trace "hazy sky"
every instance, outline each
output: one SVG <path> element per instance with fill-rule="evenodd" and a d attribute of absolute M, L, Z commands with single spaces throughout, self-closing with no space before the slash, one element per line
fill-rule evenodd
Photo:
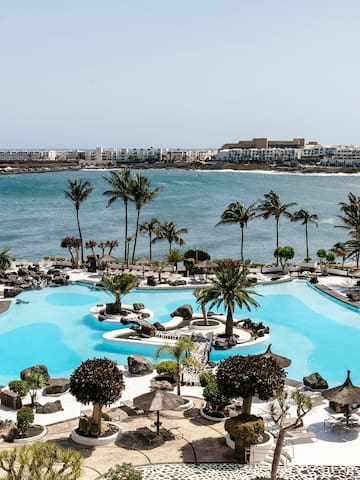
<path fill-rule="evenodd" d="M 97 147 L 218 147 L 227 142 L 256 137 L 283 139 L 299 137 L 330 144 L 360 144 L 360 84 L 359 80 L 360 0 L 151 0 L 1 0 L 0 7 L 1 74 L 0 147 L 89 148 Z"/>

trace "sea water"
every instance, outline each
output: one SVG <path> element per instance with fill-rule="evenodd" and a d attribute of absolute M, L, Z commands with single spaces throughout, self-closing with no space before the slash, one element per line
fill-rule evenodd
<path fill-rule="evenodd" d="M 259 200 L 272 189 L 280 194 L 282 203 L 297 202 L 291 210 L 304 209 L 319 216 L 319 226 L 309 225 L 310 256 L 315 260 L 318 248 L 330 249 L 336 242 L 347 240 L 347 231 L 334 226 L 341 224 L 339 202 L 346 202 L 349 191 L 360 196 L 360 180 L 358 175 L 330 175 L 272 174 L 260 172 L 169 170 L 144 170 L 144 174 L 151 178 L 153 187 L 162 187 L 162 191 L 153 202 L 141 209 L 141 223 L 155 216 L 160 222 L 174 221 L 178 228 L 188 228 L 188 233 L 183 235 L 185 242 L 183 249 L 191 248 L 206 250 L 213 258 L 240 257 L 240 229 L 237 225 L 229 226 L 216 226 L 222 213 L 229 203 L 238 201 L 248 205 Z M 110 176 L 108 171 L 85 171 L 13 175 L 0 176 L 0 210 L 1 214 L 0 248 L 9 247 L 13 257 L 38 261 L 45 256 L 68 257 L 68 252 L 60 247 L 61 241 L 65 236 L 78 236 L 74 206 L 64 195 L 68 179 L 81 178 L 90 181 L 95 188 L 93 192 L 80 208 L 80 219 L 84 240 L 92 239 L 98 242 L 117 239 L 120 246 L 113 252 L 115 256 L 123 257 L 124 225 L 124 210 L 122 201 L 117 201 L 107 209 L 107 198 L 102 193 L 110 187 L 103 178 Z M 275 246 L 275 226 L 274 217 L 267 220 L 259 218 L 249 222 L 245 234 L 245 257 L 257 262 L 270 263 L 274 260 L 273 253 Z M 280 245 L 291 245 L 296 249 L 296 262 L 305 258 L 305 230 L 303 225 L 280 218 Z M 136 256 L 149 256 L 148 235 L 139 237 Z M 153 246 L 153 258 L 162 258 L 168 250 L 169 244 L 165 241 L 160 241 Z M 129 235 L 135 232 L 135 209 L 130 204 Z"/>

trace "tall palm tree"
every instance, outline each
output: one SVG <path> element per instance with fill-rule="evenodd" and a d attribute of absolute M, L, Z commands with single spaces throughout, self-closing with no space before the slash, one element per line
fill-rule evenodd
<path fill-rule="evenodd" d="M 118 274 L 111 277 L 104 277 L 99 285 L 100 289 L 114 296 L 115 297 L 114 306 L 114 313 L 121 313 L 121 297 L 126 294 L 132 289 L 137 286 L 138 282 L 137 278 L 130 274 L 124 273 L 122 274 Z"/>
<path fill-rule="evenodd" d="M 208 320 L 206 308 L 206 302 L 205 300 L 206 296 L 204 291 L 204 287 L 199 287 L 193 290 L 193 295 L 195 296 L 196 300 L 197 303 L 200 304 L 201 309 L 204 323 L 206 325 L 208 325 Z"/>
<path fill-rule="evenodd" d="M 305 261 L 310 261 L 309 253 L 308 232 L 308 224 L 314 224 L 317 228 L 318 226 L 318 215 L 316 214 L 310 214 L 307 210 L 301 209 L 292 214 L 291 221 L 298 222 L 296 221 L 301 221 L 303 226 L 304 225 L 305 225 L 306 247 L 306 256 Z"/>
<path fill-rule="evenodd" d="M 360 198 L 351 192 L 348 195 L 349 203 L 343 202 L 339 203 L 342 214 L 337 216 L 343 223 L 342 225 L 335 225 L 335 227 L 344 229 L 348 230 L 348 234 L 355 242 L 360 240 Z M 355 248 L 353 255 L 356 259 L 356 264 L 359 268 L 359 263 L 360 253 L 356 253 L 356 249 Z"/>
<path fill-rule="evenodd" d="M 141 234 L 148 234 L 149 240 L 149 256 L 150 262 L 152 259 L 152 237 L 158 230 L 160 226 L 160 224 L 159 220 L 154 217 L 153 217 L 148 221 L 143 223 L 138 227 L 140 235 Z"/>
<path fill-rule="evenodd" d="M 132 186 L 131 190 L 132 200 L 134 201 L 137 214 L 136 221 L 136 225 L 132 256 L 132 263 L 134 262 L 137 240 L 139 229 L 140 210 L 145 204 L 149 203 L 161 192 L 162 188 L 158 187 L 151 191 L 151 179 L 139 173 L 137 173 L 134 178 L 132 182 Z"/>
<path fill-rule="evenodd" d="M 0 270 L 7 270 L 11 265 L 11 261 L 10 254 L 9 256 L 10 250 L 6 248 L 0 251 Z"/>
<path fill-rule="evenodd" d="M 81 179 L 76 178 L 75 180 L 68 179 L 68 189 L 64 191 L 65 197 L 72 201 L 74 205 L 76 212 L 76 216 L 79 235 L 80 240 L 81 244 L 81 263 L 84 263 L 83 241 L 79 218 L 79 212 L 81 204 L 85 201 L 92 192 L 94 188 L 89 181 L 85 181 Z"/>
<path fill-rule="evenodd" d="M 271 190 L 270 192 L 264 195 L 264 199 L 259 203 L 258 208 L 260 212 L 259 216 L 264 217 L 262 218 L 267 219 L 273 216 L 275 218 L 276 230 L 276 250 L 279 246 L 279 222 L 281 215 L 291 219 L 292 215 L 287 209 L 298 204 L 292 202 L 283 204 L 281 203 L 279 194 Z M 277 265 L 279 265 L 279 259 L 277 255 Z"/>
<path fill-rule="evenodd" d="M 193 340 L 189 337 L 180 337 L 174 345 L 167 344 L 165 345 L 161 345 L 156 351 L 154 355 L 154 359 L 158 359 L 164 354 L 169 355 L 175 359 L 177 367 L 176 371 L 176 375 L 177 395 L 181 394 L 180 388 L 181 364 L 182 359 L 186 356 L 187 353 L 191 351 L 194 345 Z"/>
<path fill-rule="evenodd" d="M 187 228 L 176 229 L 175 223 L 171 221 L 172 222 L 166 222 L 158 227 L 155 232 L 156 236 L 151 242 L 155 243 L 160 240 L 167 240 L 169 244 L 169 254 L 172 249 L 172 244 L 175 243 L 181 246 L 185 244 L 185 240 L 180 236 L 189 232 Z"/>
<path fill-rule="evenodd" d="M 103 177 L 105 181 L 109 184 L 112 189 L 103 192 L 104 195 L 110 197 L 107 203 L 107 207 L 108 207 L 118 200 L 122 200 L 124 204 L 125 212 L 125 222 L 124 245 L 124 261 L 127 262 L 127 249 L 128 227 L 128 205 L 132 198 L 132 182 L 131 169 L 128 167 L 123 167 L 120 172 L 112 171 L 110 173 L 110 177 Z"/>
<path fill-rule="evenodd" d="M 219 264 L 214 269 L 215 278 L 211 279 L 211 286 L 207 287 L 203 287 L 200 291 L 196 293 L 197 302 L 201 305 L 203 303 L 210 303 L 209 308 L 218 307 L 224 305 L 227 318 L 226 321 L 225 336 L 230 338 L 233 334 L 233 315 L 236 303 L 240 308 L 245 307 L 249 312 L 252 306 L 256 308 L 259 307 L 258 302 L 251 296 L 260 294 L 248 288 L 249 286 L 247 279 L 248 270 L 238 262 L 231 260 L 224 260 L 217 263 Z"/>
<path fill-rule="evenodd" d="M 108 249 L 109 247 L 108 255 L 110 256 L 112 253 L 113 249 L 118 247 L 118 241 L 116 240 L 107 240 L 105 244 Z"/>
<path fill-rule="evenodd" d="M 239 202 L 236 202 L 229 204 L 222 214 L 221 219 L 215 226 L 224 225 L 239 224 L 241 231 L 241 260 L 244 261 L 244 252 L 243 248 L 244 244 L 244 230 L 247 226 L 248 222 L 256 216 L 255 204 L 253 203 L 246 207 L 241 203 Z"/>

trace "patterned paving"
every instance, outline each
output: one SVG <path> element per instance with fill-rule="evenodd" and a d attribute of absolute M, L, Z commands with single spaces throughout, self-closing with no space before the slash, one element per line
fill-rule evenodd
<path fill-rule="evenodd" d="M 235 464 L 214 463 L 194 464 L 182 464 L 166 464 L 150 465 L 139 467 L 143 472 L 143 480 L 207 480 L 211 479 L 216 480 L 268 480 L 270 477 L 270 466 L 260 465 L 250 466 L 246 466 Z M 278 473 L 278 479 L 286 480 L 360 480 L 360 467 L 354 466 L 317 466 L 295 465 L 288 467 L 280 467 Z"/>

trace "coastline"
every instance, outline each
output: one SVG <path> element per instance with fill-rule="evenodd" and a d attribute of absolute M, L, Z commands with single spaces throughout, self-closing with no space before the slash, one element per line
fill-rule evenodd
<path fill-rule="evenodd" d="M 0 176 L 5 175 L 13 175 L 33 173 L 43 173 L 86 170 L 93 171 L 109 171 L 122 168 L 124 166 L 128 166 L 136 170 L 167 170 L 171 171 L 182 170 L 191 170 L 199 172 L 214 172 L 219 171 L 259 173 L 268 174 L 288 174 L 313 175 L 317 174 L 322 175 L 360 175 L 360 167 L 322 167 L 318 166 L 288 167 L 282 166 L 276 167 L 266 164 L 241 164 L 218 162 L 210 162 L 208 163 L 171 163 L 167 164 L 163 163 L 155 164 L 135 163 L 125 164 L 105 168 L 102 166 L 92 166 L 88 168 L 72 163 L 71 165 L 63 164 L 28 164 L 25 165 L 10 163 L 0 165 Z"/>

